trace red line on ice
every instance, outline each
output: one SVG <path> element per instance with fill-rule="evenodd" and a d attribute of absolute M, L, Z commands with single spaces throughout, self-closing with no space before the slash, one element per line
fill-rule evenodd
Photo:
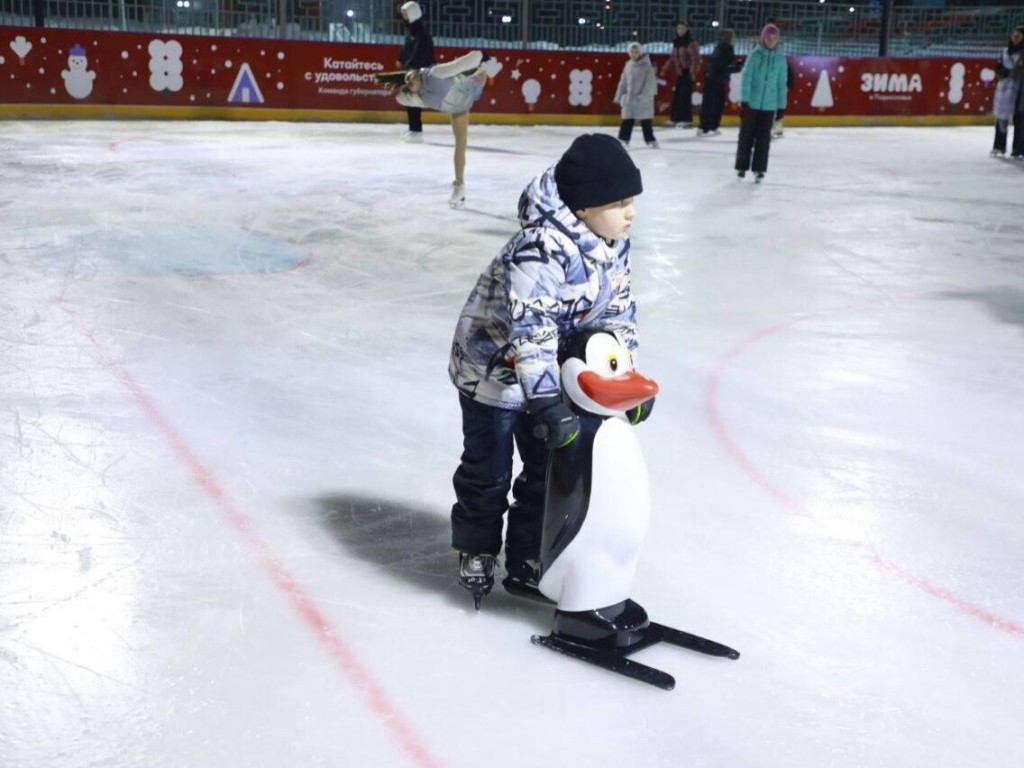
<path fill-rule="evenodd" d="M 415 765 L 421 768 L 439 768 L 440 764 L 419 740 L 411 727 L 356 655 L 256 532 L 249 517 L 235 506 L 213 474 L 193 452 L 175 429 L 163 416 L 123 364 L 96 339 L 92 331 L 81 322 L 72 308 L 60 302 L 61 308 L 71 317 L 79 331 L 93 344 L 102 362 L 126 388 L 197 482 L 217 505 L 224 516 L 254 553 L 275 584 L 279 588 L 354 686 L 363 696 L 367 705 L 380 719 Z"/>
<path fill-rule="evenodd" d="M 766 477 L 742 451 L 732 437 L 719 412 L 718 403 L 719 382 L 726 367 L 750 348 L 764 339 L 782 331 L 809 317 L 805 316 L 791 321 L 761 330 L 742 341 L 723 355 L 705 383 L 704 392 L 704 406 L 714 432 L 726 451 L 740 468 L 753 482 L 782 506 L 795 514 L 807 517 L 813 517 L 809 510 Z M 990 612 L 919 576 L 912 573 L 907 569 L 874 553 L 869 553 L 868 559 L 885 572 L 895 575 L 908 584 L 999 630 L 1024 637 L 1024 626 Z M 850 542 L 866 548 L 864 543 Z"/>

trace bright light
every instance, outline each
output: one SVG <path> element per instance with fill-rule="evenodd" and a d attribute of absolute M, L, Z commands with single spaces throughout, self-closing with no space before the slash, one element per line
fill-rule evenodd
<path fill-rule="evenodd" d="M 511 23 L 512 19 L 512 17 L 508 15 L 505 15 L 501 17 L 502 24 L 503 23 Z"/>
<path fill-rule="evenodd" d="M 584 25 L 587 23 L 586 19 L 581 17 L 581 18 L 578 19 L 578 24 L 580 25 Z"/>
<path fill-rule="evenodd" d="M 719 23 L 717 20 L 713 20 L 711 24 L 712 27 L 715 28 L 719 27 Z"/>
<path fill-rule="evenodd" d="M 347 10 L 346 12 L 346 16 L 352 19 L 355 15 L 355 11 L 351 10 Z"/>
<path fill-rule="evenodd" d="M 855 12 L 855 8 L 854 7 L 850 7 L 849 10 L 850 13 L 854 13 Z"/>

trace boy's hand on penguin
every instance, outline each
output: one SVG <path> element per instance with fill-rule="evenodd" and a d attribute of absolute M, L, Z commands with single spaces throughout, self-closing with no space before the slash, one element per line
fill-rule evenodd
<path fill-rule="evenodd" d="M 631 424 L 635 425 L 644 421 L 649 417 L 656 398 L 652 398 L 628 410 L 626 413 L 627 418 Z"/>
<path fill-rule="evenodd" d="M 555 395 L 537 398 L 528 401 L 528 410 L 534 420 L 535 424 L 533 431 L 534 436 L 544 441 L 547 449 L 553 450 L 567 446 L 576 439 L 580 430 L 579 419 L 565 404 L 560 396 Z"/>

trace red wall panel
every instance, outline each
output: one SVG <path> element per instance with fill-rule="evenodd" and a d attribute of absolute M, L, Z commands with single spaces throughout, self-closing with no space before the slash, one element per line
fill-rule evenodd
<path fill-rule="evenodd" d="M 398 47 L 388 46 L 30 28 L 0 26 L 0 115 L 76 116 L 89 114 L 298 119 L 392 119 L 400 109 L 389 92 L 373 82 L 373 73 L 393 69 Z M 984 121 L 991 110 L 993 84 L 991 63 L 977 60 L 933 59 L 923 60 L 789 57 L 795 74 L 788 115 L 807 122 L 838 123 L 859 119 L 927 118 L 934 122 Z M 612 99 L 626 55 L 606 53 L 497 50 L 488 64 L 492 76 L 473 112 L 509 122 L 616 122 L 618 111 Z M 671 97 L 672 82 L 662 82 L 657 100 L 663 114 Z M 461 54 L 464 50 L 438 49 L 442 60 Z M 729 93 L 733 101 L 739 97 L 738 74 Z"/>

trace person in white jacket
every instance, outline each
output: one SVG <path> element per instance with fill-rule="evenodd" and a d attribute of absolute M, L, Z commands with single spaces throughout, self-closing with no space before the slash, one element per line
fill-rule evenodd
<path fill-rule="evenodd" d="M 619 81 L 614 100 L 621 108 L 621 122 L 618 137 L 624 146 L 628 146 L 636 120 L 640 121 L 644 140 L 649 148 L 658 149 L 658 144 L 653 133 L 653 121 L 657 86 L 655 72 L 650 59 L 639 42 L 632 42 L 628 48 L 629 59 L 625 65 Z"/>
<path fill-rule="evenodd" d="M 454 157 L 454 179 L 449 204 L 454 209 L 465 204 L 465 184 L 464 175 L 468 137 L 469 113 L 472 106 L 481 95 L 487 76 L 481 66 L 485 54 L 477 50 L 440 65 L 410 70 L 403 73 L 387 73 L 377 76 L 378 81 L 394 85 L 402 83 L 397 98 L 398 102 L 406 107 L 433 109 L 450 115 L 455 142 Z"/>

